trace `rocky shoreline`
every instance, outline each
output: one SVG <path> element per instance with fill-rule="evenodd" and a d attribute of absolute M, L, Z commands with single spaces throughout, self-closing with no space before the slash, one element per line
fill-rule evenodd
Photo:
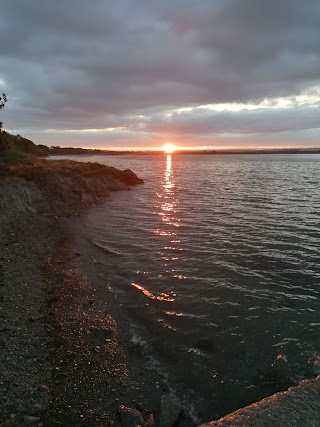
<path fill-rule="evenodd" d="M 136 426 L 173 426 L 178 420 L 179 426 L 195 425 L 169 396 L 168 388 L 155 373 L 145 368 L 145 356 L 140 346 L 130 341 L 127 318 L 111 292 L 106 295 L 103 279 L 93 282 L 87 274 L 82 248 L 69 230 L 75 216 L 87 208 L 105 199 L 111 191 L 127 190 L 132 186 L 143 182 L 132 171 L 122 171 L 92 163 L 87 164 L 68 161 L 51 161 L 37 160 L 33 164 L 0 165 L 0 423 L 0 427 L 30 426 Z M 309 380 L 285 393 L 281 393 L 208 424 L 212 426 L 315 426 L 320 425 L 320 405 L 319 380 Z"/>
<path fill-rule="evenodd" d="M 107 298 L 100 298 L 98 289 L 81 270 L 81 247 L 77 246 L 69 227 L 77 215 L 87 208 L 104 200 L 111 191 L 129 190 L 131 186 L 144 182 L 131 171 L 122 171 L 93 163 L 36 160 L 34 164 L 0 165 L 0 229 L 1 233 L 0 250 L 0 338 L 1 342 L 0 363 L 0 426 L 99 426 L 114 425 L 129 426 L 138 424 L 152 426 L 156 420 L 158 425 L 174 425 L 179 415 L 179 407 L 166 396 L 167 390 L 154 373 L 145 368 L 141 348 L 130 341 L 127 320 L 111 293 Z M 186 425 L 182 417 L 182 425 Z"/>

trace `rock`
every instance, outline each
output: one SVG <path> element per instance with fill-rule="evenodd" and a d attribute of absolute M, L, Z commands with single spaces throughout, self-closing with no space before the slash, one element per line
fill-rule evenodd
<path fill-rule="evenodd" d="M 33 213 L 40 212 L 51 215 L 67 216 L 79 212 L 85 208 L 101 201 L 110 195 L 110 191 L 126 190 L 133 185 L 142 184 L 143 180 L 139 178 L 130 170 L 121 171 L 115 168 L 95 163 L 88 163 L 63 160 L 36 160 L 31 167 L 21 165 L 13 171 L 8 168 L 3 172 L 4 176 L 0 179 L 0 209 L 7 217 L 12 211 L 19 212 L 29 212 Z M 11 238 L 15 238 L 16 234 L 12 233 Z M 14 172 L 18 176 L 12 176 Z"/>
<path fill-rule="evenodd" d="M 126 184 L 126 185 L 130 186 L 144 183 L 144 181 L 142 179 L 138 178 L 136 174 L 129 169 L 127 169 L 122 171 L 122 176 L 120 176 L 120 180 Z"/>
<path fill-rule="evenodd" d="M 218 420 L 203 424 L 199 427 L 246 427 L 250 426 L 259 427 L 316 427 L 320 426 L 319 422 L 320 396 L 320 376 L 315 379 L 301 381 L 298 386 L 290 387 L 286 392 L 279 392 L 265 398 L 260 401 L 240 409 L 223 417 Z"/>
<path fill-rule="evenodd" d="M 40 422 L 40 418 L 35 416 L 29 416 L 25 415 L 24 418 L 24 424 L 27 425 L 35 425 L 39 420 Z"/>
<path fill-rule="evenodd" d="M 141 413 L 136 409 L 130 408 L 123 405 L 121 405 L 118 410 L 120 422 L 122 427 L 132 427 L 143 426 L 144 424 L 144 419 Z"/>
<path fill-rule="evenodd" d="M 0 211 L 2 211 L 8 215 L 15 211 L 22 212 L 26 212 L 32 210 L 31 205 L 42 200 L 42 195 L 40 191 L 37 186 L 32 183 L 20 178 L 13 176 L 9 176 L 5 177 L 2 177 L 0 184 Z M 11 233 L 11 237 L 15 237 L 15 233 Z"/>
<path fill-rule="evenodd" d="M 43 385 L 39 386 L 40 391 L 47 392 L 49 391 L 49 389 L 48 385 L 45 384 L 41 384 Z"/>
<path fill-rule="evenodd" d="M 179 406 L 168 397 L 169 396 L 164 395 L 161 399 L 160 406 L 158 413 L 156 414 L 155 423 L 156 427 L 172 427 L 177 421 L 179 416 L 180 410 Z"/>
<path fill-rule="evenodd" d="M 206 338 L 198 340 L 195 344 L 195 347 L 199 348 L 199 349 L 210 353 L 214 353 L 216 351 L 216 347 L 213 339 L 207 338 Z"/>
<path fill-rule="evenodd" d="M 0 423 L 0 427 L 13 427 L 15 425 L 15 421 L 13 420 L 8 420 Z"/>
<path fill-rule="evenodd" d="M 150 414 L 147 419 L 144 425 L 144 427 L 154 427 L 155 423 L 153 415 L 154 414 Z"/>
<path fill-rule="evenodd" d="M 43 407 L 41 403 L 35 403 L 33 406 L 32 411 L 32 415 L 35 415 L 41 413 L 43 409 Z"/>
<path fill-rule="evenodd" d="M 137 410 L 141 412 L 141 414 L 144 410 L 144 409 L 141 403 L 140 402 L 136 402 L 135 406 Z"/>

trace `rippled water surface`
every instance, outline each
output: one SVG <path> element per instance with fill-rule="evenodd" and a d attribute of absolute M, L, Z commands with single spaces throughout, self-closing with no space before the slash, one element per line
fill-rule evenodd
<path fill-rule="evenodd" d="M 145 180 L 145 184 L 130 191 L 115 194 L 103 205 L 90 211 L 85 218 L 93 247 L 105 248 L 106 280 L 117 292 L 135 329 L 136 338 L 147 341 L 159 369 L 166 376 L 175 376 L 179 389 L 176 393 L 195 404 L 192 410 L 196 419 L 205 421 L 251 402 L 313 374 L 313 363 L 320 351 L 320 317 L 319 310 L 320 194 L 319 189 L 320 155 L 178 155 L 164 156 L 99 156 L 80 159 L 101 162 L 123 169 L 130 168 Z"/>

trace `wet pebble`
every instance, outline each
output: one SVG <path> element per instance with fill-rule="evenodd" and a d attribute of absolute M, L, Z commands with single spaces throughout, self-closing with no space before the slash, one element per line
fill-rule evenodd
<path fill-rule="evenodd" d="M 138 401 L 135 405 L 136 409 L 141 412 L 145 411 L 144 410 L 144 409 L 141 403 L 139 402 Z"/>
<path fill-rule="evenodd" d="M 24 424 L 27 425 L 34 425 L 40 421 L 40 418 L 36 416 L 29 416 L 25 415 L 24 418 Z"/>
<path fill-rule="evenodd" d="M 35 415 L 41 413 L 43 409 L 43 405 L 40 403 L 35 403 L 33 407 L 31 413 L 32 411 L 32 415 Z"/>
<path fill-rule="evenodd" d="M 155 423 L 154 419 L 153 414 L 150 414 L 147 418 L 145 422 L 144 427 L 154 427 Z"/>

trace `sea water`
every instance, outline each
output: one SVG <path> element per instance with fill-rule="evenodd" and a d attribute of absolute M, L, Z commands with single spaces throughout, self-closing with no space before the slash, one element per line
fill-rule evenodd
<path fill-rule="evenodd" d="M 150 364 L 172 385 L 172 392 L 188 404 L 195 420 L 204 421 L 224 414 L 298 382 L 302 378 L 315 376 L 320 353 L 320 267 L 319 263 L 320 247 L 320 154 L 285 155 L 173 155 L 73 156 L 76 160 L 97 162 L 133 171 L 146 182 L 130 190 L 114 194 L 105 203 L 85 213 L 86 232 L 92 243 L 92 250 L 101 249 L 105 252 L 105 283 L 116 292 L 133 327 L 133 339 L 147 344 Z"/>

